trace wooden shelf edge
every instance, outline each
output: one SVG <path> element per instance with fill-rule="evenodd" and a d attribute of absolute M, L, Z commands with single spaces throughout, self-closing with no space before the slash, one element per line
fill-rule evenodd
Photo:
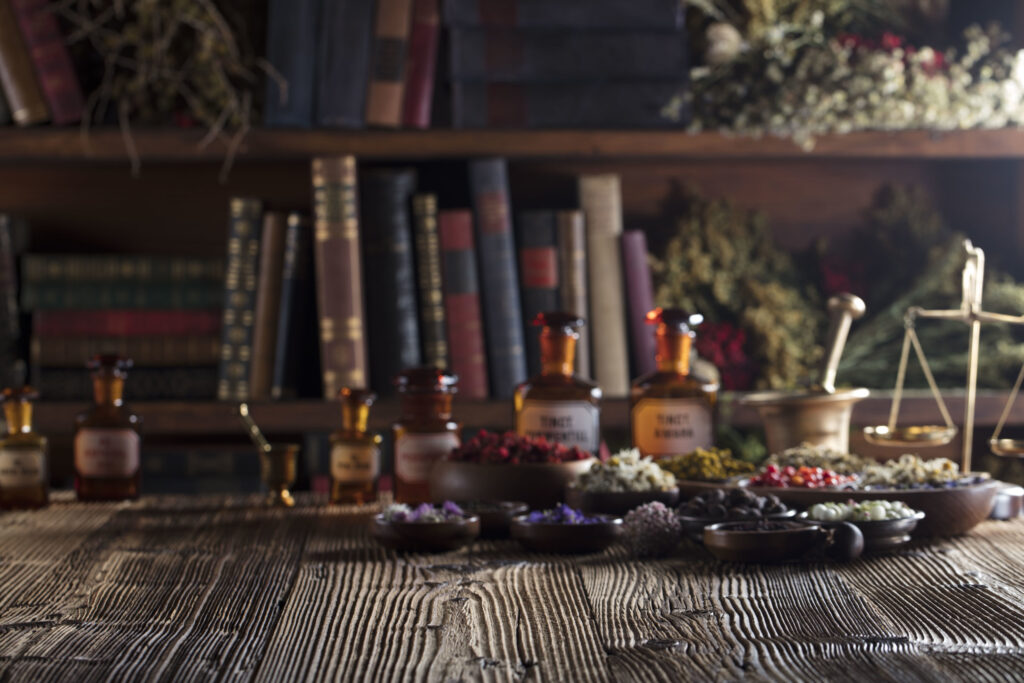
<path fill-rule="evenodd" d="M 213 401 L 185 402 L 137 402 L 130 405 L 143 419 L 144 434 L 187 437 L 245 435 L 233 403 Z M 334 431 L 340 424 L 340 409 L 336 401 L 304 400 L 278 403 L 270 402 L 249 404 L 255 419 L 268 434 L 279 435 Z M 511 428 L 513 415 L 511 401 L 473 401 L 461 400 L 454 407 L 455 417 L 467 427 Z M 73 431 L 74 417 L 87 405 L 83 402 L 40 402 L 34 410 L 37 431 L 49 435 L 67 435 Z M 901 424 L 933 424 L 941 421 L 934 399 L 925 391 L 913 391 L 905 396 L 901 412 Z M 853 426 L 883 424 L 888 420 L 891 392 L 878 392 L 854 406 Z M 739 428 L 756 428 L 762 425 L 755 411 L 736 402 L 742 393 L 725 393 L 721 401 L 721 419 Z M 976 426 L 983 428 L 995 426 L 1009 393 L 1002 391 L 979 392 L 976 411 Z M 620 398 L 605 400 L 602 407 L 602 423 L 605 430 L 624 430 L 628 428 L 628 400 Z M 383 431 L 398 417 L 398 400 L 386 399 L 375 405 L 371 413 L 371 428 Z M 964 407 L 964 392 L 952 391 L 943 396 L 956 423 L 962 422 Z M 1010 424 L 1024 424 L 1024 406 L 1009 419 Z"/>
<path fill-rule="evenodd" d="M 827 158 L 868 159 L 916 158 L 923 159 L 1024 159 L 1024 129 L 1008 129 L 941 132 L 921 131 L 869 132 L 821 136 L 812 151 L 805 151 L 788 139 L 735 137 L 712 132 L 693 134 L 680 130 L 395 130 L 303 130 L 255 129 L 248 134 L 238 152 L 238 160 L 306 160 L 319 155 L 353 154 L 366 160 L 456 158 L 496 155 L 516 159 L 574 158 L 609 159 L 804 159 Z M 0 162 L 127 162 L 128 156 L 124 138 L 120 130 L 96 129 L 86 134 L 76 128 L 24 128 L 0 127 Z M 193 129 L 142 129 L 131 132 L 134 143 L 143 162 L 222 162 L 225 157 L 228 142 L 222 138 L 202 146 L 204 132 Z"/>

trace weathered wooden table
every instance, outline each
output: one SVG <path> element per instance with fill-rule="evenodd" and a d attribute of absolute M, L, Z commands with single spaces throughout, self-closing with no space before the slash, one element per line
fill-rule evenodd
<path fill-rule="evenodd" d="M 1024 680 L 1024 522 L 987 522 L 969 535 L 850 564 L 815 563 L 781 566 L 740 566 L 715 563 L 698 546 L 682 545 L 674 558 L 637 563 L 620 550 L 576 558 L 526 554 L 512 541 L 486 542 L 450 554 L 401 556 L 380 549 L 365 533 L 365 518 L 343 509 L 305 504 L 291 511 L 262 508 L 254 498 L 164 498 L 105 505 L 58 502 L 43 511 L 0 514 L 0 680 L 252 679 L 261 680 L 656 680 Z"/>

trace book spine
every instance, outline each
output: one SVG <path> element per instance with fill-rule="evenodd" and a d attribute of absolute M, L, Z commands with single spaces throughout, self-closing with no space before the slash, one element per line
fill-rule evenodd
<path fill-rule="evenodd" d="M 316 293 L 310 220 L 306 216 L 294 212 L 289 215 L 285 241 L 281 291 L 281 304 L 277 330 L 277 340 L 271 397 L 276 400 L 286 398 L 322 396 L 319 344 L 317 336 Z"/>
<path fill-rule="evenodd" d="M 179 309 L 209 309 L 223 304 L 223 288 L 215 283 L 158 283 L 146 286 L 133 286 L 129 283 L 109 282 L 75 284 L 68 282 L 38 283 L 28 282 L 23 285 L 21 295 L 22 306 L 25 311 L 48 310 L 116 309 L 137 309 L 156 308 Z"/>
<path fill-rule="evenodd" d="M 8 125 L 12 122 L 10 109 L 5 95 L 3 89 L 2 84 L 0 84 L 0 126 Z"/>
<path fill-rule="evenodd" d="M 84 110 L 83 95 L 69 53 L 59 29 L 56 18 L 49 7 L 49 0 L 10 0 L 18 20 L 24 40 L 33 61 L 37 78 L 47 102 L 54 124 L 63 125 L 80 121 Z"/>
<path fill-rule="evenodd" d="M 221 341 L 219 336 L 154 337 L 144 336 L 122 337 L 57 337 L 34 335 L 30 341 L 30 360 L 34 367 L 70 367 L 81 368 L 88 359 L 99 353 L 117 353 L 132 359 L 136 367 L 149 366 L 195 366 L 216 364 L 220 357 Z"/>
<path fill-rule="evenodd" d="M 243 401 L 249 398 L 249 377 L 251 362 L 251 349 L 259 248 L 258 226 L 262 212 L 262 205 L 259 200 L 244 198 L 233 198 L 230 202 L 229 236 L 227 246 L 227 259 L 223 301 L 222 342 L 217 392 L 217 399 Z"/>
<path fill-rule="evenodd" d="M 310 128 L 313 123 L 314 111 L 316 60 L 316 41 L 309 38 L 317 34 L 320 21 L 321 0 L 269 0 L 266 46 L 267 60 L 276 72 L 276 77 L 267 77 L 264 110 L 264 124 L 271 127 L 287 127 Z"/>
<path fill-rule="evenodd" d="M 563 28 L 580 29 L 603 28 L 650 28 L 655 29 L 682 28 L 684 20 L 682 3 L 678 0 L 577 0 L 449 0 L 445 0 L 444 11 L 446 23 L 458 26 L 484 26 L 500 28 Z"/>
<path fill-rule="evenodd" d="M 268 400 L 271 395 L 272 375 L 277 342 L 277 335 L 281 301 L 281 290 L 285 236 L 287 217 L 283 212 L 271 211 L 264 215 L 256 296 L 249 392 L 251 400 Z"/>
<path fill-rule="evenodd" d="M 125 385 L 125 399 L 129 401 L 136 400 L 170 400 L 211 399 L 217 394 L 218 380 L 218 366 L 185 368 L 136 368 L 132 370 L 130 380 Z M 92 400 L 92 383 L 89 374 L 81 368 L 43 368 L 34 371 L 35 384 L 44 400 Z"/>
<path fill-rule="evenodd" d="M 312 178 L 314 194 L 314 244 L 321 364 L 324 398 L 335 399 L 341 387 L 366 388 L 368 372 L 366 346 L 364 335 L 365 324 L 360 241 L 360 227 L 355 157 L 350 156 L 333 158 L 317 158 L 312 161 Z"/>
<path fill-rule="evenodd" d="M 583 213 L 577 209 L 557 212 L 559 252 L 560 288 L 560 298 L 562 308 L 586 319 L 587 325 L 580 329 L 576 348 L 575 367 L 577 376 L 588 379 L 592 377 L 590 331 L 593 322 L 589 315 L 589 305 L 585 223 Z"/>
<path fill-rule="evenodd" d="M 370 80 L 367 98 L 366 115 L 366 124 L 384 127 L 399 127 L 402 122 L 406 59 L 411 22 L 413 0 L 377 0 L 371 63 Z"/>
<path fill-rule="evenodd" d="M 379 396 L 393 394 L 393 378 L 405 369 L 420 365 L 421 361 L 414 261 L 409 210 L 410 199 L 415 189 L 415 173 L 411 170 L 378 170 L 366 174 L 360 186 L 361 216 L 365 227 L 364 264 L 367 275 L 366 287 L 367 305 L 367 325 L 374 352 L 370 358 L 370 385 Z"/>
<path fill-rule="evenodd" d="M 322 2 L 318 54 L 316 103 L 317 121 L 322 126 L 360 128 L 364 125 L 374 21 L 374 0 L 328 0 Z"/>
<path fill-rule="evenodd" d="M 668 120 L 662 113 L 666 104 L 684 88 L 684 80 L 660 82 L 565 84 L 545 83 L 522 84 L 495 82 L 480 83 L 456 82 L 452 85 L 453 125 L 462 128 L 534 128 L 559 127 L 588 128 L 613 127 L 655 128 L 679 125 Z"/>
<path fill-rule="evenodd" d="M 556 215 L 554 211 L 527 211 L 520 213 L 517 231 L 519 246 L 519 258 L 526 356 L 529 375 L 533 376 L 540 372 L 541 364 L 538 329 L 532 326 L 532 322 L 539 313 L 559 310 L 559 277 Z"/>
<path fill-rule="evenodd" d="M 509 83 L 570 83 L 593 82 L 678 80 L 687 68 L 685 32 L 679 31 L 618 31 L 582 32 L 455 28 L 449 32 L 451 79 L 458 81 L 495 81 Z"/>
<path fill-rule="evenodd" d="M 21 328 L 17 303 L 17 291 L 18 283 L 14 240 L 12 234 L 11 220 L 6 214 L 0 214 L 0 378 L 4 387 L 13 386 L 17 383 L 15 375 L 15 367 L 18 360 L 18 348 L 21 335 Z"/>
<path fill-rule="evenodd" d="M 585 175 L 579 178 L 579 198 L 586 222 L 589 263 L 589 283 L 594 373 L 606 396 L 620 397 L 629 393 L 629 370 L 627 336 L 623 292 L 623 279 L 620 254 L 620 238 L 622 231 L 622 214 L 619 176 L 612 174 Z"/>
<path fill-rule="evenodd" d="M 222 313 L 219 308 L 215 310 L 106 310 L 82 311 L 38 311 L 32 315 L 32 329 L 34 334 L 41 336 L 85 336 L 102 337 L 150 335 L 177 336 L 199 336 L 220 334 Z"/>
<path fill-rule="evenodd" d="M 413 0 L 413 12 L 412 27 L 410 33 L 402 121 L 404 126 L 424 129 L 430 127 L 439 37 L 439 13 L 438 0 Z"/>
<path fill-rule="evenodd" d="M 419 310 L 424 364 L 439 368 L 448 368 L 448 349 L 445 331 L 444 306 L 442 290 L 442 273 L 438 235 L 437 196 L 432 194 L 417 194 L 413 199 L 419 297 Z"/>
<path fill-rule="evenodd" d="M 492 158 L 471 161 L 469 175 L 475 218 L 476 240 L 481 286 L 481 296 L 490 370 L 491 394 L 493 398 L 510 398 L 518 384 L 526 380 L 527 375 L 513 229 L 510 211 L 506 163 L 504 159 Z"/>
<path fill-rule="evenodd" d="M 0 0 L 0 84 L 3 88 L 13 121 L 20 126 L 27 126 L 45 122 L 49 117 L 49 111 L 42 91 L 36 78 L 29 51 L 19 30 L 11 0 Z"/>
<path fill-rule="evenodd" d="M 22 260 L 22 277 L 25 282 L 37 283 L 107 281 L 117 281 L 127 283 L 159 282 L 164 283 L 189 282 L 200 280 L 222 282 L 225 272 L 223 259 L 177 258 L 166 258 L 125 254 L 97 255 L 76 255 L 26 254 Z"/>
<path fill-rule="evenodd" d="M 472 399 L 485 399 L 488 395 L 488 373 L 481 315 L 477 264 L 474 241 L 472 213 L 468 210 L 446 210 L 439 213 L 439 235 L 443 272 L 442 282 L 444 294 L 445 318 L 452 371 L 459 377 L 458 387 L 460 395 Z"/>
<path fill-rule="evenodd" d="M 647 313 L 654 308 L 653 286 L 648 256 L 646 234 L 641 230 L 630 230 L 623 232 L 621 240 L 623 269 L 626 286 L 628 322 L 630 334 L 630 346 L 632 357 L 633 376 L 643 376 L 655 370 L 655 341 L 653 331 L 646 319 Z"/>

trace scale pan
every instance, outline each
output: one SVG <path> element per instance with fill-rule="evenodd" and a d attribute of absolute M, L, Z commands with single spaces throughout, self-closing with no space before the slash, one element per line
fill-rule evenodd
<path fill-rule="evenodd" d="M 990 450 L 995 456 L 1024 457 L 1024 440 L 1016 439 L 1008 439 L 1004 438 L 998 439 L 993 438 L 989 442 Z"/>
<path fill-rule="evenodd" d="M 958 432 L 957 428 L 940 425 L 919 425 L 900 427 L 891 430 L 885 425 L 864 427 L 863 432 L 867 442 L 875 445 L 896 447 L 900 446 L 924 448 L 941 446 L 950 443 Z"/>

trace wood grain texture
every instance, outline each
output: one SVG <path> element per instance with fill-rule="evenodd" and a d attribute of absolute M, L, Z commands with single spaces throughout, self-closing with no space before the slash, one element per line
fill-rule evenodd
<path fill-rule="evenodd" d="M 311 680 L 632 681 L 636 680 L 875 681 L 1019 680 L 1024 664 L 1024 521 L 984 523 L 971 534 L 842 565 L 818 559 L 776 566 L 718 564 L 698 546 L 685 542 L 669 559 L 636 561 L 621 547 L 600 554 L 571 557 L 525 553 L 512 541 L 479 542 L 462 551 L 408 556 L 379 548 L 366 533 L 367 508 L 317 506 L 309 496 L 291 510 L 263 508 L 256 497 L 158 497 L 125 504 L 79 505 L 60 492 L 47 510 L 0 514 L 0 680 Z"/>

